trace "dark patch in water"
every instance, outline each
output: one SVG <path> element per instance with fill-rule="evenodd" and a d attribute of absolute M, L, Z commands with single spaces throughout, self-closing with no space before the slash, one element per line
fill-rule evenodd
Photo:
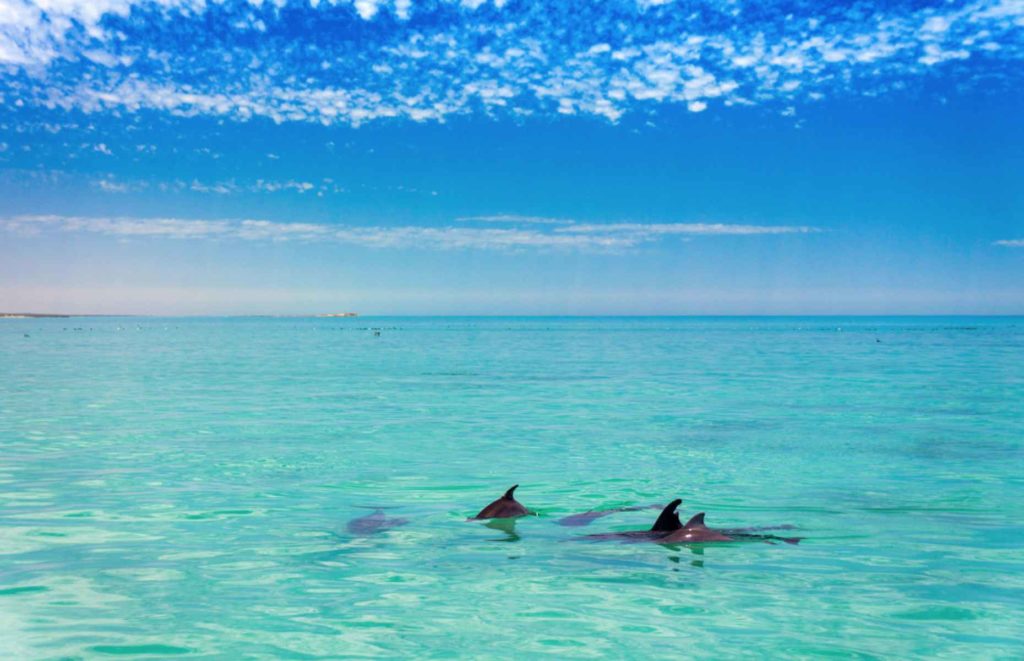
<path fill-rule="evenodd" d="M 158 644 L 149 644 L 145 645 L 100 645 L 91 647 L 90 650 L 101 654 L 114 655 L 149 655 L 156 656 L 189 654 L 193 651 L 188 648 Z"/>
<path fill-rule="evenodd" d="M 45 586 L 21 586 L 17 587 L 4 589 L 0 589 L 0 596 L 9 596 L 21 594 L 27 594 L 44 592 L 49 591 L 49 588 Z"/>

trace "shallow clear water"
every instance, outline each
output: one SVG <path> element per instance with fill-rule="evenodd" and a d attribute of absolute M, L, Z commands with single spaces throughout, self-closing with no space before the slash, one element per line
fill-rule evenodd
<path fill-rule="evenodd" d="M 426 656 L 754 656 L 785 655 L 1020 657 L 1024 640 L 1024 319 L 946 318 L 565 319 L 495 318 L 222 319 L 90 318 L 0 321 L 0 657 L 15 658 L 122 655 L 307 658 L 351 655 Z M 742 543 L 693 548 L 570 541 L 581 534 L 649 527 L 656 511 L 621 513 L 579 529 L 558 526 L 558 517 L 592 508 L 665 502 L 681 496 L 683 516 L 704 510 L 712 526 L 796 524 L 801 545 Z M 520 501 L 541 513 L 503 530 L 464 520 L 517 481 Z M 345 526 L 375 505 L 411 523 L 376 535 L 354 537 Z"/>

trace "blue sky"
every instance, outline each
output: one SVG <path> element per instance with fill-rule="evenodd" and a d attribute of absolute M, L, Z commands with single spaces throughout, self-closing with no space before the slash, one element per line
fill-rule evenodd
<path fill-rule="evenodd" d="M 0 0 L 0 310 L 126 313 L 302 313 L 353 309 L 368 314 L 581 314 L 1024 313 L 1024 0 L 861 3 L 625 0 L 550 2 L 455 0 Z"/>

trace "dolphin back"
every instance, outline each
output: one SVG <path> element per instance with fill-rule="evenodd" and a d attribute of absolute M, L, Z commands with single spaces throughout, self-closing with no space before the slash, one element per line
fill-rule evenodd
<path fill-rule="evenodd" d="M 509 518 L 523 516 L 531 513 L 529 510 L 515 499 L 513 494 L 518 485 L 515 485 L 506 491 L 503 496 L 484 507 L 473 519 Z"/>
<path fill-rule="evenodd" d="M 661 543 L 691 543 L 724 542 L 735 541 L 735 538 L 725 534 L 721 531 L 708 528 L 704 523 L 705 513 L 701 512 L 692 517 L 682 528 L 669 534 L 662 538 Z"/>

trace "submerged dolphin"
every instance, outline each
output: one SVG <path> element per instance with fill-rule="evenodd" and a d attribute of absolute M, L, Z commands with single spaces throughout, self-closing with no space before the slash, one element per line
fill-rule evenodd
<path fill-rule="evenodd" d="M 676 509 L 681 503 L 681 499 L 675 499 L 665 507 L 650 530 L 590 535 L 583 537 L 584 540 L 597 540 L 616 539 L 622 541 L 647 541 L 663 544 L 685 544 L 755 540 L 768 541 L 777 540 L 796 545 L 802 539 L 798 537 L 783 538 L 772 535 L 755 534 L 750 531 L 772 529 L 771 527 L 729 529 L 717 530 L 709 528 L 705 525 L 705 513 L 701 512 L 695 515 L 685 524 L 681 523 Z M 790 529 L 790 526 L 780 526 L 777 528 Z"/>
<path fill-rule="evenodd" d="M 557 524 L 568 527 L 578 527 L 587 526 L 595 520 L 619 512 L 626 512 L 639 511 L 647 509 L 660 509 L 661 505 L 652 505 L 650 506 L 630 506 L 615 508 L 604 510 L 592 510 L 577 514 L 570 515 L 556 521 Z"/>
<path fill-rule="evenodd" d="M 471 520 L 491 519 L 500 518 L 511 518 L 525 516 L 533 513 L 515 499 L 513 493 L 519 485 L 517 484 L 508 489 L 503 496 L 484 507 L 478 514 L 471 518 Z"/>
<path fill-rule="evenodd" d="M 378 508 L 370 514 L 349 521 L 347 525 L 347 529 L 350 534 L 358 536 L 370 536 L 389 529 L 399 527 L 409 523 L 409 519 L 399 518 L 390 518 L 385 515 L 383 509 Z"/>
<path fill-rule="evenodd" d="M 658 541 L 669 534 L 682 529 L 682 524 L 675 509 L 682 503 L 681 499 L 675 499 L 664 507 L 651 528 L 647 530 L 642 530 L 588 535 L 579 539 L 588 540 L 608 540 L 633 541 Z"/>

